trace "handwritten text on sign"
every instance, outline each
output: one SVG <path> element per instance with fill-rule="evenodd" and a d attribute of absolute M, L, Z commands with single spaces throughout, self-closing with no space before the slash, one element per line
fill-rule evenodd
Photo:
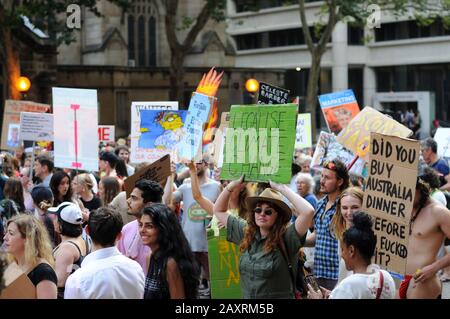
<path fill-rule="evenodd" d="M 417 174 L 417 170 L 420 151 L 420 145 L 418 141 L 380 134 L 372 132 L 370 141 L 371 147 L 369 162 L 369 175 L 366 185 L 364 200 L 364 207 L 367 212 L 374 217 L 374 230 L 377 237 L 377 244 L 374 262 L 387 269 L 405 275 L 407 256 L 407 249 L 409 237 L 409 226 L 413 205 Z"/>
<path fill-rule="evenodd" d="M 260 82 L 260 87 L 259 91 L 258 104 L 284 104 L 288 103 L 289 95 L 290 91 L 285 89 L 270 85 L 263 82 Z"/>
<path fill-rule="evenodd" d="M 224 162 L 222 170 L 223 179 L 236 179 L 245 174 L 247 181 L 266 181 L 270 180 L 281 183 L 289 183 L 291 176 L 291 164 L 295 140 L 297 104 L 286 104 L 284 105 L 262 106 L 254 105 L 232 106 L 230 114 L 230 126 L 227 130 L 225 143 Z"/>

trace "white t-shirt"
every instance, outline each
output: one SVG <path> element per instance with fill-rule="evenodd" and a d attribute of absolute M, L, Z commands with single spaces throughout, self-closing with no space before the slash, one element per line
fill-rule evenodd
<path fill-rule="evenodd" d="M 443 192 L 439 190 L 435 190 L 437 191 L 432 192 L 431 197 L 436 201 L 441 204 L 445 207 L 447 206 L 447 201 L 445 196 Z"/>
<path fill-rule="evenodd" d="M 380 286 L 380 273 L 383 273 L 383 285 L 380 299 L 395 299 L 396 290 L 395 283 L 391 275 L 386 271 L 379 269 L 378 266 L 372 265 L 370 267 L 375 271 L 370 274 L 353 274 L 343 280 L 334 288 L 330 295 L 329 299 L 376 299 L 377 291 Z"/>

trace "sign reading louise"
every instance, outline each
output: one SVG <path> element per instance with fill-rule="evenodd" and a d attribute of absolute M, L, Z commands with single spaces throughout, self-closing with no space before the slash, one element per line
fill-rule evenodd
<path fill-rule="evenodd" d="M 265 106 L 255 105 L 232 106 L 230 113 L 230 125 L 226 133 L 224 156 L 224 161 L 221 174 L 221 178 L 228 180 L 238 179 L 241 175 L 245 175 L 245 181 L 267 181 L 271 180 L 280 183 L 289 183 L 291 178 L 291 166 L 295 140 L 297 107 L 296 103 L 284 105 L 270 105 Z"/>
<path fill-rule="evenodd" d="M 374 218 L 374 230 L 377 237 L 377 242 L 374 262 L 384 268 L 403 275 L 406 273 L 407 250 L 409 238 L 410 223 L 414 200 L 418 165 L 420 153 L 420 142 L 413 140 L 375 133 L 372 132 L 370 142 L 371 146 L 369 158 L 369 175 L 366 185 L 363 207 Z"/>
<path fill-rule="evenodd" d="M 53 88 L 54 134 L 54 147 L 55 167 L 77 169 L 92 171 L 98 171 L 98 111 L 97 90 L 64 88 Z"/>
<path fill-rule="evenodd" d="M 178 110 L 178 102 L 132 102 L 131 109 L 131 156 L 130 160 L 132 163 L 153 162 L 166 155 L 171 153 L 160 149 L 159 151 L 155 151 L 156 148 L 152 144 L 152 132 L 151 125 L 155 128 L 162 123 L 154 122 L 155 114 L 157 114 L 161 111 L 167 111 Z M 172 159 L 176 161 L 175 154 L 171 154 Z"/>
<path fill-rule="evenodd" d="M 360 112 L 359 107 L 353 92 L 351 89 L 344 91 L 321 95 L 319 97 L 319 102 L 328 126 L 330 132 L 337 134 L 343 129 L 348 126 L 352 118 L 356 116 Z"/>

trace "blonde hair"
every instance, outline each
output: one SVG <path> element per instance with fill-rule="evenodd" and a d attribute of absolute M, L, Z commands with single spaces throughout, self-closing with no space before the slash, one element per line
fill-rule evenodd
<path fill-rule="evenodd" d="M 336 208 L 336 212 L 333 217 L 330 224 L 330 230 L 331 234 L 335 234 L 336 239 L 341 241 L 343 238 L 343 234 L 346 229 L 346 223 L 344 218 L 341 212 L 341 201 L 343 197 L 347 196 L 351 196 L 360 200 L 361 204 L 363 203 L 364 193 L 361 188 L 357 187 L 349 187 L 342 192 L 339 198 Z"/>
<path fill-rule="evenodd" d="M 38 219 L 32 215 L 21 214 L 12 218 L 7 222 L 7 226 L 12 223 L 16 225 L 21 235 L 21 237 L 25 239 L 25 248 L 24 255 L 26 263 L 35 266 L 38 264 L 40 259 L 47 261 L 53 268 L 55 263 L 52 253 L 52 247 L 49 235 L 43 223 Z"/>
<path fill-rule="evenodd" d="M 90 176 L 88 175 L 90 174 L 83 173 L 74 177 L 78 183 L 82 184 L 82 186 L 87 188 L 88 192 L 92 190 L 94 185 Z"/>

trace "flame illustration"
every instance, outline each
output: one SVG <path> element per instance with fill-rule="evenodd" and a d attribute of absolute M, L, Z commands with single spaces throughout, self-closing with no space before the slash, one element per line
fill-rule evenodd
<path fill-rule="evenodd" d="M 224 73 L 223 71 L 219 74 L 214 70 L 213 66 L 208 73 L 204 74 L 196 90 L 197 93 L 201 93 L 214 98 L 214 103 L 210 118 L 205 128 L 205 133 L 203 137 L 202 144 L 203 146 L 213 141 L 213 130 L 216 126 L 218 119 L 218 109 L 217 100 L 216 96 Z"/>

